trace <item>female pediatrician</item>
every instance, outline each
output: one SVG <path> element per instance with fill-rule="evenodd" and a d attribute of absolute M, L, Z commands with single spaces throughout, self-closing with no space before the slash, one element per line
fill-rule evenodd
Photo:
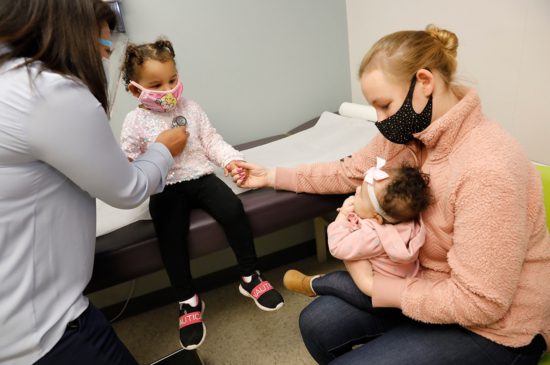
<path fill-rule="evenodd" d="M 318 297 L 300 313 L 300 327 L 305 344 L 314 359 L 322 364 L 461 364 L 536 364 L 550 339 L 550 239 L 546 226 L 540 177 L 522 149 L 500 126 L 483 115 L 477 91 L 454 84 L 458 39 L 454 33 L 429 25 L 425 30 L 396 32 L 379 39 L 363 59 L 359 73 L 363 93 L 369 103 L 377 109 L 379 133 L 368 146 L 342 161 L 269 170 L 256 165 L 241 163 L 242 173 L 235 169 L 234 180 L 244 187 L 272 186 L 276 188 L 301 192 L 330 193 L 351 193 L 361 181 L 366 169 L 374 164 L 377 156 L 385 158 L 390 166 L 405 161 L 420 167 L 429 175 L 435 201 L 422 216 L 426 227 L 426 241 L 419 254 L 420 268 L 418 277 L 403 279 L 375 274 L 373 281 L 363 289 L 378 310 L 368 313 L 354 306 L 352 302 L 328 295 Z"/>
<path fill-rule="evenodd" d="M 130 164 L 121 151 L 111 131 L 105 112 L 107 108 L 106 83 L 98 43 L 100 31 L 94 10 L 94 0 L 1 0 L 0 5 L 0 331 L 0 364 L 137 364 L 107 321 L 82 293 L 92 274 L 95 240 L 95 197 L 121 209 L 136 206 L 152 194 L 162 190 L 167 172 L 175 156 L 183 150 L 187 137 L 185 129 L 177 128 L 160 135 L 148 152 Z"/>

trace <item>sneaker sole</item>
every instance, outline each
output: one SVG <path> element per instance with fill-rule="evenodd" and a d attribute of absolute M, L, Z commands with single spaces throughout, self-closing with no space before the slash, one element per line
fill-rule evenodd
<path fill-rule="evenodd" d="M 194 350 L 200 346 L 204 342 L 206 335 L 206 327 L 204 323 L 205 322 L 202 323 L 203 329 L 203 335 L 200 342 L 198 344 L 194 345 L 185 346 L 181 343 L 181 339 L 180 341 L 180 344 L 184 350 Z M 204 313 L 205 309 L 205 303 L 204 301 L 200 301 L 202 302 L 202 308 L 201 313 Z"/>
<path fill-rule="evenodd" d="M 279 303 L 275 308 L 269 308 L 262 305 L 249 293 L 239 284 L 239 291 L 243 296 L 251 298 L 254 301 L 258 308 L 259 308 L 264 311 L 275 311 L 283 307 L 284 303 L 284 302 Z"/>

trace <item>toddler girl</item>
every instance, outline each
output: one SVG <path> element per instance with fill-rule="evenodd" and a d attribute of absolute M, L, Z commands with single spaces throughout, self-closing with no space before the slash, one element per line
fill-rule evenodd
<path fill-rule="evenodd" d="M 428 176 L 417 169 L 409 166 L 403 166 L 382 171 L 385 161 L 377 157 L 377 166 L 369 169 L 366 174 L 362 185 L 358 186 L 355 195 L 348 198 L 343 204 L 335 221 L 330 224 L 327 231 L 330 252 L 335 257 L 343 260 L 348 272 L 335 272 L 322 276 L 307 276 L 295 270 L 290 270 L 285 274 L 284 283 L 289 290 L 312 296 L 327 294 L 335 295 L 345 300 L 354 301 L 357 307 L 371 309 L 370 298 L 364 296 L 361 292 L 371 292 L 367 286 L 372 280 L 365 280 L 374 270 L 382 274 L 404 278 L 414 276 L 418 269 L 418 252 L 424 243 L 426 232 L 419 214 L 428 207 L 431 201 Z"/>
<path fill-rule="evenodd" d="M 192 283 L 187 243 L 191 208 L 202 207 L 222 225 L 228 241 L 236 256 L 241 274 L 239 292 L 252 299 L 261 310 L 273 311 L 283 307 L 283 298 L 270 284 L 261 277 L 257 267 L 257 261 L 251 229 L 241 202 L 227 185 L 214 175 L 215 164 L 221 167 L 227 172 L 235 168 L 234 161 L 243 159 L 243 155 L 223 140 L 213 127 L 205 113 L 197 103 L 182 97 L 183 88 L 175 63 L 175 54 L 170 41 L 161 39 L 154 43 L 128 46 L 122 71 L 127 90 L 138 99 L 140 105 L 126 116 L 121 133 L 121 146 L 129 159 L 134 159 L 146 151 L 159 133 L 175 126 L 184 126 L 189 134 L 186 146 L 180 155 L 174 157 L 175 161 L 168 175 L 164 192 L 151 196 L 149 207 L 159 244 L 161 255 L 172 286 L 175 290 L 179 303 L 179 318 L 180 340 L 184 349 L 195 349 L 204 341 L 206 330 L 201 317 L 205 307 Z"/>

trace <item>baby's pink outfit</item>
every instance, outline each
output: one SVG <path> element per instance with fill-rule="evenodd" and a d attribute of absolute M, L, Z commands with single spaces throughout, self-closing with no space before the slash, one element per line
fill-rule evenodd
<path fill-rule="evenodd" d="M 426 232 L 421 219 L 393 224 L 379 224 L 375 219 L 361 219 L 355 213 L 350 213 L 347 220 L 338 220 L 331 223 L 328 227 L 328 244 L 331 254 L 338 259 L 351 261 L 360 260 L 370 260 L 373 270 L 385 275 L 403 278 L 415 276 L 419 267 L 418 256 L 419 250 L 425 242 Z"/>

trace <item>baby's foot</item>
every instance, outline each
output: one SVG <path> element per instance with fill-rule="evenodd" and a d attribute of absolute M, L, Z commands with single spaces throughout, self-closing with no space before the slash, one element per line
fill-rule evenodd
<path fill-rule="evenodd" d="M 286 288 L 291 291 L 305 295 L 309 297 L 313 297 L 317 296 L 312 286 L 312 281 L 321 275 L 308 276 L 296 270 L 288 270 L 285 274 L 283 279 L 283 283 Z"/>

